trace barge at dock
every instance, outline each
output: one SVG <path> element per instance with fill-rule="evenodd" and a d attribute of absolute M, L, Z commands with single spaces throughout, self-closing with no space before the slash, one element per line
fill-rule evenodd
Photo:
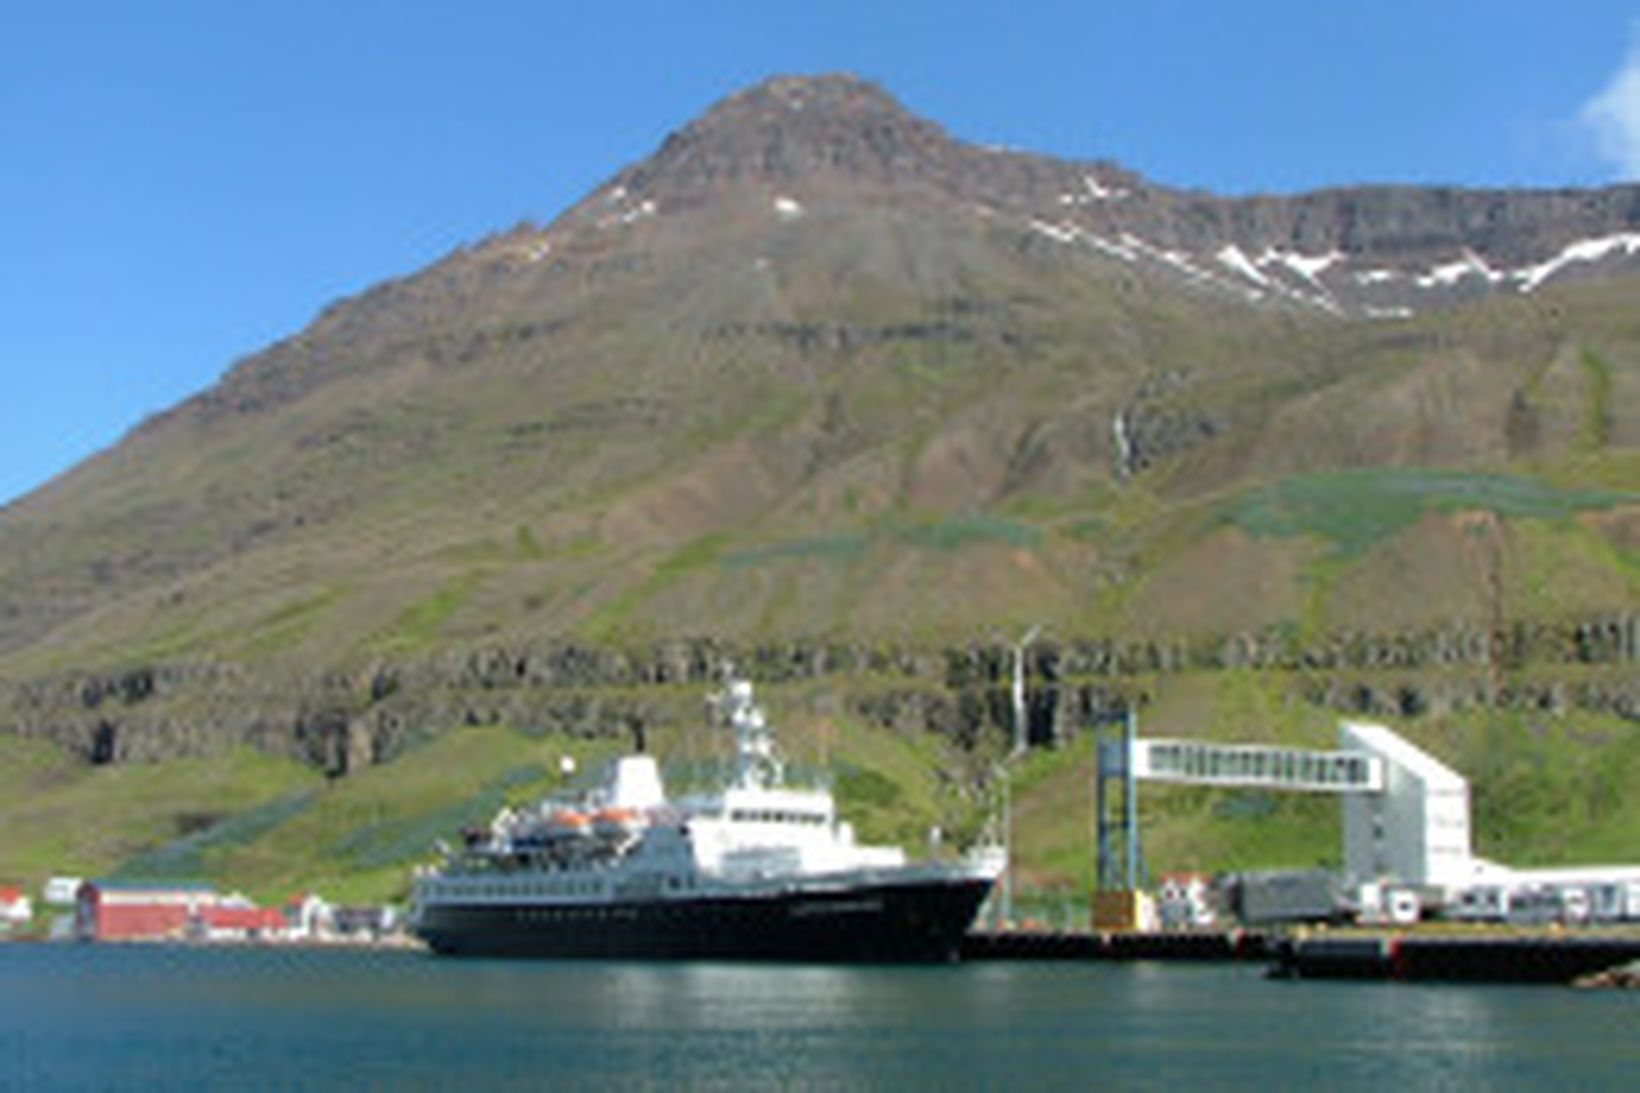
<path fill-rule="evenodd" d="M 733 680 L 715 700 L 736 737 L 734 777 L 718 793 L 668 800 L 653 756 L 633 755 L 615 761 L 601 787 L 584 795 L 551 799 L 515 814 L 505 811 L 438 866 L 415 877 L 412 929 L 439 954 L 483 956 L 739 959 L 859 962 L 938 962 L 958 959 L 963 938 L 1006 861 L 998 848 L 980 848 L 957 860 L 910 863 L 900 848 L 857 845 L 851 825 L 838 819 L 832 794 L 823 789 L 791 787 L 749 681 Z"/>
<path fill-rule="evenodd" d="M 1271 977 L 1278 978 L 1566 984 L 1640 959 L 1640 932 L 1600 933 L 1579 934 L 1459 935 L 1444 934 L 1330 935 L 1286 938 L 1274 946 Z"/>

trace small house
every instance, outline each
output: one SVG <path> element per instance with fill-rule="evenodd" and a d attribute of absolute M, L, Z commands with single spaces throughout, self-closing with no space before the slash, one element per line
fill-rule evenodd
<path fill-rule="evenodd" d="M 0 886 L 0 933 L 16 932 L 25 928 L 32 922 L 33 910 L 31 901 L 22 888 L 11 886 Z"/>

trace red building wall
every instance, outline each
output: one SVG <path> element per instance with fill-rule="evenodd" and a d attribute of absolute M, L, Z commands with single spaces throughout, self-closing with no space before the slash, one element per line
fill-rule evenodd
<path fill-rule="evenodd" d="M 127 885 L 111 885 L 106 888 L 99 882 L 87 882 L 80 889 L 76 917 L 76 935 L 82 939 L 95 941 L 158 940 L 185 936 L 200 910 L 216 903 L 218 898 L 209 888 L 134 887 Z"/>
<path fill-rule="evenodd" d="M 146 939 L 182 936 L 189 925 L 189 907 L 176 904 L 135 903 L 96 906 L 94 917 L 93 940 L 105 941 Z"/>

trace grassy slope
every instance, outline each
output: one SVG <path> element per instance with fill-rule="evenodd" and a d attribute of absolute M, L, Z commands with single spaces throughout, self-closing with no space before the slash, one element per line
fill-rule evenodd
<path fill-rule="evenodd" d="M 501 805 L 528 800 L 561 783 L 559 760 L 569 754 L 585 766 L 607 757 L 607 750 L 577 741 L 533 738 L 503 728 L 485 727 L 451 731 L 392 763 L 327 787 L 308 808 L 255 843 L 226 849 L 207 863 L 212 875 L 241 877 L 260 894 L 270 898 L 305 889 L 320 891 L 331 899 L 354 900 L 403 897 L 412 864 L 430 859 L 432 845 L 439 839 L 454 842 L 462 826 L 486 823 Z"/>
<path fill-rule="evenodd" d="M 617 745 L 489 727 L 455 728 L 392 762 L 331 784 L 299 766 L 245 752 L 221 758 L 88 769 L 47 743 L 0 736 L 0 826 L 0 878 L 36 886 L 49 874 L 204 877 L 270 901 L 307 889 L 344 901 L 404 897 L 413 865 L 430 859 L 435 840 L 454 841 L 462 826 L 485 823 L 502 805 L 530 801 L 565 784 L 559 765 L 565 755 L 576 759 L 579 785 L 617 751 Z M 942 790 L 935 774 L 949 762 L 937 741 L 874 732 L 824 716 L 798 713 L 783 736 L 795 768 L 830 770 L 836 791 L 862 840 L 922 846 L 932 825 L 956 831 L 977 828 L 970 806 Z M 675 769 L 696 769 L 723 755 L 723 745 L 693 726 L 681 732 L 657 732 L 650 743 L 663 763 Z"/>
<path fill-rule="evenodd" d="M 569 753 L 590 773 L 615 745 L 526 735 L 502 727 L 454 729 L 395 761 L 329 786 L 287 764 L 242 752 L 222 759 L 85 770 L 41 742 L 2 739 L 0 879 L 34 885 L 52 873 L 202 876 L 269 901 L 309 888 L 347 901 L 403 898 L 413 864 L 427 860 L 432 843 L 488 818 L 501 804 L 531 799 L 560 785 L 559 759 Z M 1476 714 L 1423 721 L 1398 727 L 1472 779 L 1476 852 L 1511 864 L 1538 865 L 1624 861 L 1640 843 L 1640 807 L 1631 790 L 1640 780 L 1640 734 L 1620 719 L 1586 715 Z M 865 841 L 898 842 L 919 853 L 932 826 L 939 825 L 953 842 L 974 836 L 998 798 L 962 794 L 939 773 L 971 775 L 977 761 L 954 754 L 938 741 L 873 730 L 808 709 L 783 724 L 783 736 L 796 767 L 830 769 L 842 807 Z M 1331 798 L 1146 785 L 1140 793 L 1146 862 L 1153 874 L 1171 871 L 1336 865 L 1339 859 L 1338 806 Z M 1084 892 L 1094 879 L 1092 736 L 1085 735 L 1058 749 L 1032 752 L 1014 767 L 1013 841 L 1021 895 Z M 1277 679 L 1241 672 L 1170 679 L 1140 725 L 1141 733 L 1330 747 L 1335 715 L 1285 699 Z M 721 750 L 684 735 L 660 731 L 651 740 L 665 763 L 697 759 Z M 179 838 L 180 830 L 219 817 L 219 824 Z"/>
<path fill-rule="evenodd" d="M 51 874 L 97 875 L 135 854 L 170 841 L 219 819 L 319 785 L 320 777 L 308 768 L 243 749 L 217 758 L 178 760 L 162 764 L 87 767 L 43 742 L 0 735 L 0 831 L 4 832 L 0 874 L 36 882 Z"/>
<path fill-rule="evenodd" d="M 989 307 L 970 342 L 895 343 L 815 360 L 777 340 L 714 341 L 703 317 L 745 319 L 744 302 L 677 299 L 674 314 L 639 320 L 608 299 L 546 348 L 508 349 L 514 315 L 484 315 L 410 350 L 365 344 L 345 378 L 280 410 L 146 434 L 8 515 L 0 594 L 85 596 L 89 612 L 0 662 L 7 676 L 199 656 L 328 667 L 472 642 L 563 631 L 617 640 L 698 631 L 703 618 L 724 632 L 970 640 L 1044 619 L 1062 633 L 1166 634 L 1289 625 L 1307 632 L 1418 627 L 1457 619 L 1591 613 L 1640 604 L 1640 541 L 1631 518 L 1640 481 L 1640 346 L 1631 282 L 1582 287 L 1400 323 L 1339 327 L 1258 320 L 1077 277 L 1045 282 L 1016 269 L 961 289 Z M 496 730 L 459 730 L 390 765 L 327 788 L 310 772 L 246 754 L 151 767 L 77 769 L 35 743 L 0 736 L 0 875 L 104 871 L 235 808 L 283 822 L 190 846 L 209 871 L 268 895 L 311 884 L 362 896 L 395 891 L 417 840 L 455 825 L 481 803 L 542 788 L 558 745 Z M 1623 721 L 1478 716 L 1411 729 L 1475 779 L 1480 851 L 1523 861 L 1632 856 L 1634 739 Z M 1336 854 L 1335 813 L 1324 803 L 1158 789 L 1145 797 L 1154 868 L 1309 863 Z M 834 739 L 840 791 L 862 810 L 862 834 L 917 843 L 929 824 L 973 820 L 943 798 L 937 771 L 956 762 L 935 745 L 814 721 Z M 1019 840 L 1025 871 L 1045 882 L 1087 879 L 1085 755 L 1034 756 L 1021 773 Z M 1273 683 L 1235 677 L 1169 681 L 1147 720 L 1179 732 L 1271 731 L 1328 744 L 1330 715 L 1283 704 Z M 1213 440 L 1130 482 L 1109 476 L 1111 413 L 1150 380 L 1162 384 L 1164 408 L 1214 418 Z M 916 293 L 846 277 L 816 298 L 789 284 L 762 319 L 892 325 L 948 317 Z M 428 363 L 432 350 L 476 339 L 496 348 L 492 362 Z M 1502 566 L 1501 605 L 1479 571 Z M 1021 331 L 1033 348 L 1017 355 L 996 348 Z"/>
<path fill-rule="evenodd" d="M 1635 497 L 1640 426 L 1640 335 L 1627 318 L 1633 285 L 1590 286 L 1395 324 L 1318 325 L 1211 306 L 1021 262 L 963 282 L 970 313 L 904 286 L 788 285 L 769 315 L 733 293 L 657 318 L 605 299 L 560 339 L 513 344 L 504 335 L 524 320 L 505 309 L 423 336 L 428 345 L 481 336 L 488 355 L 456 367 L 428 365 L 423 343 L 364 343 L 342 377 L 275 411 L 151 430 L 7 515 L 0 597 L 23 601 L 57 585 L 95 606 L 0 663 L 8 674 L 202 656 L 315 665 L 415 652 L 460 642 L 554 631 L 616 640 L 677 633 L 711 617 L 725 632 L 959 635 L 1041 618 L 1067 631 L 1218 630 L 1227 618 L 1338 629 L 1371 627 L 1376 614 L 1425 623 L 1449 611 L 1382 554 L 1422 518 L 1456 520 L 1476 506 L 1513 525 L 1557 524 Z M 1113 411 L 1147 389 L 1161 413 L 1213 422 L 1212 433 L 1131 482 L 1111 478 Z M 1632 584 L 1633 541 L 1591 524 L 1592 549 L 1553 549 L 1536 571 L 1568 570 L 1579 603 L 1518 601 L 1523 610 L 1577 610 Z M 807 353 L 771 336 L 718 337 L 712 322 L 761 320 L 874 329 L 951 322 L 964 338 L 866 342 L 853 350 Z M 1239 587 L 1259 590 L 1232 611 L 1210 586 L 1222 550 L 1233 550 Z M 1436 558 L 1463 553 L 1451 534 Z M 664 285 L 693 292 L 696 276 Z"/>

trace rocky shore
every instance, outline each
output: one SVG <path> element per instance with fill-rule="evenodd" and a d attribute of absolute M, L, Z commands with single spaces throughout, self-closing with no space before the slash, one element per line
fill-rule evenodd
<path fill-rule="evenodd" d="M 1621 989 L 1640 990 L 1640 959 L 1605 971 L 1582 977 L 1573 984 L 1577 987 L 1591 989 Z"/>

